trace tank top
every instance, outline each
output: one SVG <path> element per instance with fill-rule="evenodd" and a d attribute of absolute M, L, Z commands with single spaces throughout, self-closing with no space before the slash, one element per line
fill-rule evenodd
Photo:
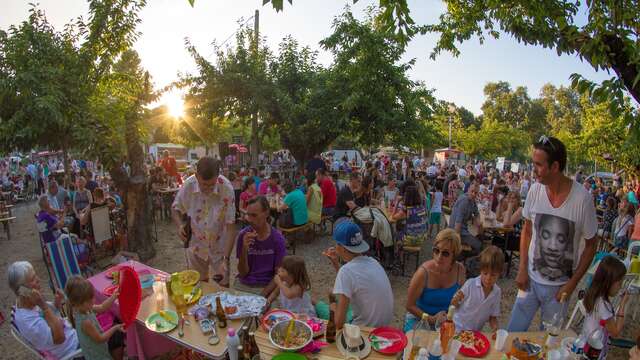
<path fill-rule="evenodd" d="M 460 287 L 458 279 L 459 279 L 459 267 L 456 262 L 456 281 L 451 287 L 439 289 L 428 288 L 428 272 L 424 265 L 421 266 L 427 274 L 427 278 L 425 280 L 425 286 L 419 298 L 417 299 L 416 304 L 420 309 L 430 315 L 434 315 L 442 311 L 447 311 L 451 303 L 453 297 Z"/>
<path fill-rule="evenodd" d="M 311 301 L 310 294 L 306 291 L 304 291 L 302 297 L 290 299 L 285 296 L 281 290 L 279 296 L 279 301 L 282 308 L 292 312 L 296 314 L 305 314 L 315 318 L 316 314 L 315 309 Z"/>
<path fill-rule="evenodd" d="M 74 203 L 75 207 L 78 211 L 83 209 L 89 206 L 89 198 L 87 192 L 89 191 L 85 189 L 84 191 L 76 191 L 76 193 L 74 199 Z"/>
<path fill-rule="evenodd" d="M 83 355 L 86 359 L 97 360 L 111 360 L 112 358 L 108 349 L 108 342 L 98 343 L 89 337 L 82 329 L 82 322 L 88 319 L 101 333 L 103 332 L 97 319 L 95 313 L 92 311 L 86 314 L 82 314 L 78 312 L 74 312 L 74 316 L 75 326 L 78 338 Z"/>

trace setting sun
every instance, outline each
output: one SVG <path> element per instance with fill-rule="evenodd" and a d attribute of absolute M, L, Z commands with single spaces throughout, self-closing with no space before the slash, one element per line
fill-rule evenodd
<path fill-rule="evenodd" d="M 179 118 L 184 115 L 184 102 L 182 96 L 182 94 L 176 91 L 172 91 L 163 95 L 162 99 L 162 103 L 167 106 L 170 115 L 174 117 Z"/>

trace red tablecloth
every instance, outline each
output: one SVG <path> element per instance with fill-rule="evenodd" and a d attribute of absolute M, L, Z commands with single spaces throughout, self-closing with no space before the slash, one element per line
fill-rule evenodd
<path fill-rule="evenodd" d="M 168 352 L 174 349 L 178 344 L 161 335 L 148 330 L 143 324 L 136 322 L 126 330 L 127 357 L 136 357 L 140 360 L 147 358 L 151 358 Z M 106 276 L 113 270 L 110 268 L 88 279 L 92 284 L 94 288 L 96 303 L 100 303 L 107 299 L 107 296 L 103 294 L 103 290 L 112 284 L 112 280 Z M 116 266 L 132 266 L 136 271 L 147 270 L 153 274 L 168 276 L 168 274 L 160 270 L 153 268 L 141 263 L 132 260 Z M 111 311 L 115 316 L 119 316 L 119 305 L 117 301 L 112 306 Z"/>

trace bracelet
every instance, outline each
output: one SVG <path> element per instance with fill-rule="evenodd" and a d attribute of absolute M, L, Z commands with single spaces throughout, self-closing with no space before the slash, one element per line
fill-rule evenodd
<path fill-rule="evenodd" d="M 624 318 L 625 315 L 623 314 L 617 314 L 616 317 Z"/>

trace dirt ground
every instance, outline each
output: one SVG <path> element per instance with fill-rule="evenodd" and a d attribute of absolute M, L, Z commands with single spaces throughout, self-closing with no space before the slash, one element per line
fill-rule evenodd
<path fill-rule="evenodd" d="M 20 260 L 26 260 L 32 263 L 44 283 L 48 280 L 47 273 L 42 257 L 34 217 L 37 207 L 36 202 L 17 204 L 12 211 L 17 218 L 11 225 L 12 239 L 8 242 L 4 233 L 0 231 L 0 265 L 1 281 L 5 282 L 0 288 L 0 309 L 6 320 L 0 327 L 0 349 L 2 349 L 1 359 L 29 359 L 33 357 L 15 341 L 10 333 L 10 307 L 15 303 L 15 297 L 6 284 L 6 269 L 10 263 Z M 325 248 L 332 245 L 330 236 L 322 236 L 315 239 L 306 241 L 297 246 L 297 254 L 305 257 L 308 272 L 312 281 L 312 295 L 315 300 L 325 299 L 332 288 L 335 277 L 335 271 L 327 259 L 320 255 Z M 186 267 L 183 251 L 177 237 L 175 227 L 168 221 L 159 221 L 158 228 L 157 256 L 147 262 L 152 266 L 168 272 L 180 271 Z M 390 276 L 390 281 L 395 295 L 394 318 L 394 326 L 402 328 L 408 285 L 413 268 L 413 258 L 408 266 L 407 276 Z M 503 315 L 500 319 L 500 326 L 506 326 L 516 294 L 516 288 L 514 280 L 515 271 L 511 271 L 510 276 L 500 279 L 498 283 L 502 290 L 503 297 L 501 306 Z M 627 338 L 635 338 L 640 327 L 636 321 L 628 317 L 623 336 Z M 628 359 L 626 350 L 614 348 L 609 355 L 609 359 Z M 421 261 L 430 258 L 431 242 L 424 245 Z M 539 325 L 539 318 L 537 315 L 530 329 L 537 329 Z M 237 272 L 234 258 L 231 267 L 233 276 Z M 570 304 L 575 304 L 577 291 L 572 297 Z M 47 296 L 52 298 L 47 285 L 42 287 L 48 292 Z M 517 266 L 514 262 L 513 269 Z"/>

